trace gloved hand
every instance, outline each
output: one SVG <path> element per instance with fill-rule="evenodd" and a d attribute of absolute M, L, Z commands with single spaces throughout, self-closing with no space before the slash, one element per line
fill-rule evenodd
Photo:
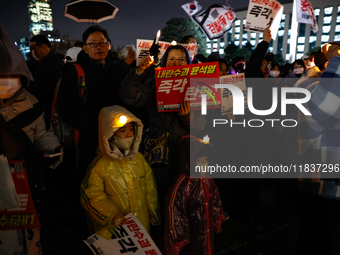
<path fill-rule="evenodd" d="M 159 59 L 158 60 L 158 56 L 160 52 L 159 48 L 161 47 L 160 45 L 156 44 L 155 45 L 156 38 L 155 38 L 152 45 L 149 50 L 150 56 L 153 56 L 154 58 L 155 63 L 157 63 Z"/>

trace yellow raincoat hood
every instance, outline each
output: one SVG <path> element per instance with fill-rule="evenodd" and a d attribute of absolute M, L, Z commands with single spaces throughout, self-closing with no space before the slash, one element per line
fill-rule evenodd
<path fill-rule="evenodd" d="M 118 159 L 133 160 L 137 154 L 142 137 L 143 125 L 141 121 L 131 113 L 121 106 L 116 105 L 114 106 L 104 107 L 100 112 L 98 120 L 99 120 L 99 143 L 98 154 L 99 154 L 105 157 L 109 157 L 114 159 Z M 130 152 L 125 156 L 116 148 L 112 150 L 108 141 L 118 129 L 122 127 L 129 122 L 134 122 L 134 140 L 131 147 Z M 127 122 L 123 124 L 120 121 L 120 117 L 124 115 L 127 119 Z"/>

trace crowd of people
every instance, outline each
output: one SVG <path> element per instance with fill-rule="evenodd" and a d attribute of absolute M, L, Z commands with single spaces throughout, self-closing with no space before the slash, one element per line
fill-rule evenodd
<path fill-rule="evenodd" d="M 263 41 L 258 44 L 249 59 L 239 56 L 229 64 L 215 51 L 208 56 L 198 55 L 191 58 L 185 48 L 179 44 L 169 46 L 160 61 L 160 68 L 210 62 L 219 62 L 219 76 L 243 73 L 252 82 L 246 85 L 254 88 L 253 105 L 258 109 L 269 109 L 272 105 L 272 88 L 297 87 L 309 90 L 312 98 L 304 104 L 312 116 L 306 116 L 296 107 L 287 108 L 287 116 L 298 121 L 298 125 L 293 130 L 276 125 L 253 128 L 238 126 L 224 131 L 222 137 L 218 131 L 210 134 L 211 143 L 205 143 L 201 138 L 206 134 L 212 119 L 221 117 L 221 109 L 208 109 L 208 115 L 204 116 L 197 110 L 191 110 L 188 101 L 180 101 L 180 111 L 159 113 L 156 107 L 156 87 L 154 73 L 154 60 L 149 56 L 142 57 L 136 67 L 136 48 L 132 45 L 127 45 L 118 53 L 113 52 L 107 31 L 99 26 L 90 26 L 83 34 L 82 40 L 67 51 L 66 55 L 62 58 L 44 35 L 33 36 L 30 40 L 31 55 L 37 60 L 26 61 L 0 24 L 0 108 L 1 126 L 7 123 L 20 128 L 26 133 L 34 149 L 26 149 L 38 157 L 24 157 L 15 146 L 24 148 L 16 137 L 17 143 L 11 143 L 12 149 L 2 133 L 1 153 L 11 160 L 21 158 L 26 161 L 29 184 L 41 225 L 41 231 L 34 230 L 40 241 L 39 246 L 45 254 L 57 254 L 48 245 L 48 230 L 51 220 L 51 211 L 58 202 L 66 214 L 69 209 L 78 219 L 83 239 L 96 232 L 108 239 L 108 228 L 124 224 L 128 213 L 134 214 L 165 254 L 214 254 L 214 233 L 222 231 L 222 223 L 230 217 L 238 217 L 248 222 L 252 222 L 252 212 L 259 204 L 262 179 L 211 179 L 208 175 L 190 176 L 190 170 L 196 167 L 204 167 L 222 157 L 234 166 L 247 165 L 299 163 L 327 164 L 338 165 L 340 157 L 340 140 L 338 136 L 340 113 L 340 92 L 337 79 L 340 75 L 340 44 L 334 42 L 327 44 L 311 55 L 282 66 L 274 61 L 274 56 L 268 49 L 272 33 L 268 27 L 263 34 Z M 296 254 L 331 254 L 340 226 L 338 214 L 340 210 L 340 182 L 338 178 L 331 179 L 320 175 L 304 176 L 298 180 L 303 196 L 304 208 Z M 163 137 L 166 147 L 162 147 L 162 161 L 155 162 L 144 156 L 149 140 Z M 244 116 L 228 114 L 228 118 L 236 122 L 254 118 L 254 114 L 247 110 Z M 256 119 L 275 118 L 280 119 L 279 108 L 270 116 L 256 116 Z M 197 43 L 192 35 L 182 38 L 181 43 Z M 150 54 L 157 57 L 159 47 L 155 46 Z M 66 140 L 65 128 L 71 130 Z M 20 115 L 26 117 L 15 122 Z M 37 160 L 39 166 L 29 161 Z"/>

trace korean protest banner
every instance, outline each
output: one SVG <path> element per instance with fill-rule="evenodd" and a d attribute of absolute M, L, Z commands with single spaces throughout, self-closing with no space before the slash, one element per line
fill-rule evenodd
<path fill-rule="evenodd" d="M 8 208 L 0 211 L 0 231 L 5 230 L 33 229 L 39 229 L 41 226 L 37 215 L 32 197 L 29 186 L 24 161 L 9 161 L 8 163 L 12 178 L 15 185 L 15 190 L 18 196 L 20 203 L 20 207 Z"/>
<path fill-rule="evenodd" d="M 276 38 L 280 22 L 283 11 L 283 7 L 278 1 L 274 0 L 250 0 L 247 14 L 246 18 L 245 31 L 253 31 L 262 33 L 269 25 L 272 35 L 272 39 L 275 40 Z"/>
<path fill-rule="evenodd" d="M 218 62 L 208 62 L 210 63 L 205 63 L 159 68 L 155 69 L 156 94 L 157 102 L 157 108 L 158 112 L 176 111 L 180 111 L 180 101 L 190 101 L 190 107 L 193 109 L 200 109 L 201 105 L 201 94 L 207 94 L 207 106 L 210 108 L 217 108 L 221 107 L 220 96 L 220 89 L 215 91 L 214 85 L 219 83 L 219 69 Z"/>
<path fill-rule="evenodd" d="M 315 14 L 312 6 L 309 0 L 294 0 L 294 7 L 296 12 L 297 22 L 300 23 L 311 24 L 311 29 L 315 34 L 318 30 L 318 26 Z"/>
<path fill-rule="evenodd" d="M 245 76 L 244 72 L 239 74 L 222 76 L 220 78 L 220 84 L 234 85 L 241 89 L 244 95 L 244 101 L 245 109 L 247 106 L 247 97 L 245 80 Z M 233 112 L 233 97 L 229 89 L 223 89 L 221 93 L 221 98 L 222 102 L 221 113 L 222 116 Z"/>
<path fill-rule="evenodd" d="M 139 60 L 144 56 L 148 56 L 149 54 L 149 50 L 153 43 L 153 40 L 137 39 L 136 59 L 136 63 L 137 67 L 139 64 Z M 160 52 L 160 54 L 158 57 L 159 61 L 154 65 L 158 66 L 160 63 L 160 61 L 164 54 L 166 50 L 171 44 L 172 43 L 161 41 L 157 42 L 161 47 L 159 48 Z M 192 59 L 197 52 L 198 46 L 197 44 L 179 44 L 186 48 L 189 54 L 189 57 Z"/>
<path fill-rule="evenodd" d="M 221 38 L 225 33 L 231 29 L 233 23 L 236 19 L 236 14 L 230 6 L 218 4 L 212 5 L 204 11 L 200 13 L 195 15 L 191 15 L 192 19 L 198 24 L 210 40 Z"/>
<path fill-rule="evenodd" d="M 190 2 L 181 6 L 184 10 L 189 16 L 193 15 L 199 12 L 202 8 L 198 3 L 197 1 L 194 1 Z"/>
<path fill-rule="evenodd" d="M 94 254 L 109 255 L 114 255 L 121 254 L 132 253 L 136 255 L 161 255 L 161 253 L 148 233 L 140 222 L 133 214 L 129 213 L 124 217 L 127 219 L 126 223 L 115 228 L 107 229 L 110 233 L 111 237 L 109 241 L 96 233 L 92 235 L 85 240 L 84 241 L 92 251 Z"/>

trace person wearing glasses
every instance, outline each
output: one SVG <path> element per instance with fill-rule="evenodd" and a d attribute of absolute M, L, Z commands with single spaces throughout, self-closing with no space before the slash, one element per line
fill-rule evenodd
<path fill-rule="evenodd" d="M 64 68 L 58 94 L 57 103 L 60 115 L 64 121 L 70 125 L 79 129 L 79 142 L 78 146 L 79 152 L 79 167 L 82 174 L 85 174 L 88 165 L 95 157 L 98 144 L 98 116 L 101 109 L 106 106 L 115 105 L 122 105 L 117 95 L 120 83 L 123 78 L 119 68 L 114 64 L 114 55 L 109 54 L 110 44 L 107 31 L 99 26 L 95 25 L 88 28 L 83 34 L 84 49 L 78 53 L 77 62 L 82 68 L 85 75 L 85 87 L 83 96 L 80 96 L 80 91 L 78 83 L 78 75 L 75 66 L 71 63 L 67 63 Z"/>

